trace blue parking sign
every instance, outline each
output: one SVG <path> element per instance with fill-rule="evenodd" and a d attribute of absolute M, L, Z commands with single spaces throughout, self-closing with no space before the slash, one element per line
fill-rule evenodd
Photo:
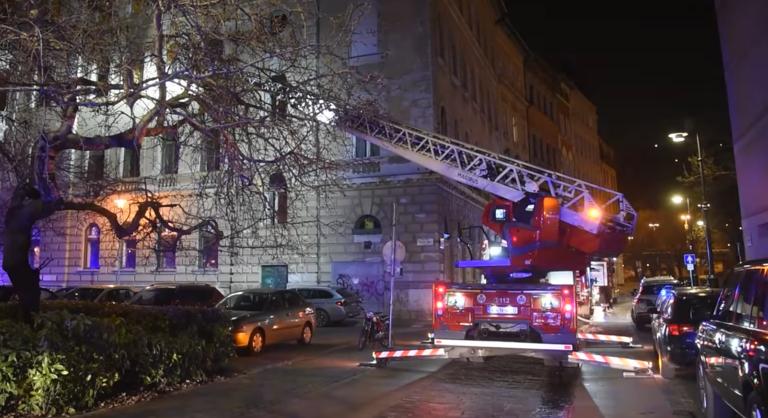
<path fill-rule="evenodd" d="M 696 261 L 696 255 L 693 253 L 685 253 L 684 252 L 683 257 L 684 264 L 689 265 L 695 265 Z"/>

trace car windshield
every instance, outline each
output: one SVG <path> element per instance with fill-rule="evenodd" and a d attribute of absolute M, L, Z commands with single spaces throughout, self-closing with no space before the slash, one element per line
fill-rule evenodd
<path fill-rule="evenodd" d="M 62 296 L 61 298 L 65 300 L 86 301 L 93 301 L 105 290 L 100 288 L 75 288 Z"/>
<path fill-rule="evenodd" d="M 270 294 L 268 293 L 243 293 L 239 294 L 233 295 L 221 303 L 226 309 L 244 311 L 252 311 L 256 312 L 263 311 L 266 309 Z"/>
<path fill-rule="evenodd" d="M 671 283 L 662 283 L 658 284 L 646 284 L 642 286 L 641 295 L 658 295 L 665 287 L 669 288 L 673 288 L 675 285 Z"/>
<path fill-rule="evenodd" d="M 682 298 L 675 301 L 673 320 L 683 322 L 690 322 L 697 324 L 710 318 L 718 299 L 718 295 L 697 296 Z"/>

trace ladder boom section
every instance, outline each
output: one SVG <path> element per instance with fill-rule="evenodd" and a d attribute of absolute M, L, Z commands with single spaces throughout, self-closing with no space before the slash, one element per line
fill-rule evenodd
<path fill-rule="evenodd" d="M 632 235 L 636 219 L 636 213 L 634 209 L 621 193 L 515 159 L 494 153 L 444 136 L 399 124 L 376 117 L 357 115 L 344 115 L 337 120 L 343 130 L 374 143 L 398 155 L 448 178 L 512 201 L 518 201 L 524 197 L 527 184 L 535 183 L 540 192 L 558 198 L 562 211 L 561 220 L 594 233 L 598 232 L 599 224 Z M 599 223 L 592 221 L 584 214 L 593 207 L 599 209 L 601 215 Z"/>

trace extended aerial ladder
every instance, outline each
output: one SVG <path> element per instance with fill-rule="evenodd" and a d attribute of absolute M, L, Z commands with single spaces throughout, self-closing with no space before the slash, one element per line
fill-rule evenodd
<path fill-rule="evenodd" d="M 483 224 L 507 241 L 508 253 L 497 259 L 457 261 L 457 267 L 475 267 L 484 269 L 487 277 L 512 278 L 546 276 L 544 281 L 513 284 L 463 285 L 438 281 L 433 287 L 433 332 L 426 348 L 389 349 L 373 353 L 375 365 L 385 364 L 392 359 L 419 358 L 473 358 L 514 353 L 544 354 L 549 359 L 600 363 L 627 370 L 648 370 L 651 364 L 638 360 L 601 356 L 578 351 L 578 341 L 599 341 L 632 346 L 630 337 L 578 333 L 573 308 L 573 271 L 583 268 L 591 255 L 616 256 L 622 251 L 635 226 L 637 213 L 621 193 L 594 184 L 488 151 L 441 135 L 410 127 L 375 116 L 351 113 L 338 118 L 337 123 L 341 129 L 447 178 L 493 195 L 483 212 Z M 534 341 L 514 341 L 490 340 L 483 336 L 483 321 L 500 322 L 505 316 L 509 319 L 506 324 L 526 322 L 526 328 L 542 337 Z M 556 309 L 540 301 L 546 299 L 557 300 L 560 306 Z M 527 221 L 517 215 L 520 207 L 531 213 Z M 493 309 L 486 311 L 490 302 Z"/>
<path fill-rule="evenodd" d="M 561 250 L 575 250 L 583 255 L 615 256 L 620 253 L 634 230 L 637 213 L 621 193 L 519 160 L 500 155 L 444 136 L 410 127 L 378 117 L 356 114 L 346 114 L 336 121 L 342 129 L 447 178 L 489 193 L 499 198 L 485 207 L 484 223 L 502 236 L 518 233 L 529 238 L 518 243 L 519 253 L 523 253 L 536 246 L 550 251 L 539 263 L 557 262 L 572 254 Z M 506 231 L 501 225 L 489 221 L 490 211 L 496 208 L 513 209 L 514 203 L 524 200 L 532 183 L 540 195 L 555 199 L 545 206 L 557 208 L 537 215 L 549 224 L 538 225 L 538 232 L 532 228 L 519 228 L 512 232 Z M 512 256 L 512 262 L 496 266 L 508 269 L 531 263 L 530 257 L 517 260 Z M 552 222 L 556 217 L 560 222 Z"/>

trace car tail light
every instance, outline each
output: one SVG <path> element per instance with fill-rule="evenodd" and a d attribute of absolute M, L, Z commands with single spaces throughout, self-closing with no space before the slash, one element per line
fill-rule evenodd
<path fill-rule="evenodd" d="M 695 332 L 695 327 L 690 324 L 669 324 L 668 329 L 669 335 L 674 336 L 678 336 L 684 334 L 684 333 Z"/>
<path fill-rule="evenodd" d="M 342 299 L 343 300 L 337 301 L 336 300 L 335 304 L 341 307 L 346 306 L 346 300 Z"/>
<path fill-rule="evenodd" d="M 753 357 L 758 354 L 757 353 L 757 349 L 759 345 L 759 341 L 752 339 L 746 344 L 746 353 L 749 357 Z"/>

